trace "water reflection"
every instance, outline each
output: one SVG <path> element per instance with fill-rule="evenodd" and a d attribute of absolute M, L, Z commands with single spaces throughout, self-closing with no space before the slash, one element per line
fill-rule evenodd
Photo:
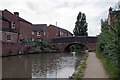
<path fill-rule="evenodd" d="M 28 56 L 14 56 L 12 57 L 6 57 L 2 58 L 2 78 L 31 78 L 32 77 L 31 74 L 32 70 L 32 66 L 30 65 L 32 65 L 31 58 Z"/>
<path fill-rule="evenodd" d="M 82 54 L 76 54 L 78 55 L 74 54 L 68 53 L 67 54 L 63 53 L 45 53 L 41 54 L 27 55 L 18 56 L 6 57 L 2 58 L 2 78 L 67 78 L 72 75 L 75 70 L 77 63 L 81 60 Z"/>
<path fill-rule="evenodd" d="M 36 59 L 33 59 L 32 68 L 32 74 L 33 78 L 67 78 L 72 75 L 75 70 L 76 64 L 76 59 L 78 63 L 79 62 L 81 58 L 81 55 L 76 55 L 75 57 L 75 54 L 64 54 L 58 53 L 60 54 L 55 54 L 51 53 L 53 54 L 47 54 L 47 57 L 46 54 L 42 54 L 38 56 L 33 57 Z"/>

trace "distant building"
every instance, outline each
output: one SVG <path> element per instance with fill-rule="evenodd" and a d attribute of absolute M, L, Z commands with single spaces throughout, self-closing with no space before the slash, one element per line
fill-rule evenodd
<path fill-rule="evenodd" d="M 47 24 L 34 24 L 33 26 L 32 37 L 33 35 L 32 41 L 36 40 L 41 41 L 47 41 L 48 37 Z"/>
<path fill-rule="evenodd" d="M 49 43 L 50 43 L 52 38 L 59 37 L 57 38 L 64 37 L 70 37 L 74 35 L 70 32 L 62 28 L 52 25 L 47 26 L 47 24 L 34 24 L 34 25 L 26 20 L 20 17 L 18 12 L 11 13 L 11 12 L 6 9 L 1 11 L 0 12 L 0 26 L 1 24 L 0 29 L 0 47 L 1 51 L 0 56 L 12 55 L 19 54 L 26 52 L 33 49 L 31 49 L 32 47 L 32 41 L 38 40 L 41 41 L 45 41 Z"/>
<path fill-rule="evenodd" d="M 109 10 L 108 19 L 108 24 L 110 29 L 112 25 L 113 27 L 113 24 L 115 24 L 117 17 L 120 16 L 120 10 L 113 10 L 110 6 Z"/>
<path fill-rule="evenodd" d="M 64 29 L 53 25 L 49 25 L 48 28 L 48 36 L 51 41 L 52 38 L 59 37 L 69 37 L 74 35 L 70 32 Z"/>

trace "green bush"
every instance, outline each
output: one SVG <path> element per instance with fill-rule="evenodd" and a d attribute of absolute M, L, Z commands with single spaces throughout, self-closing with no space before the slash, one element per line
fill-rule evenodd
<path fill-rule="evenodd" d="M 33 47 L 41 46 L 40 45 L 40 41 L 33 41 L 32 43 Z"/>
<path fill-rule="evenodd" d="M 84 47 L 86 47 L 82 44 L 75 44 L 70 46 L 70 51 L 73 52 L 79 52 L 84 51 Z"/>
<path fill-rule="evenodd" d="M 46 48 L 48 45 L 49 44 L 45 41 L 41 41 L 41 44 L 42 48 Z"/>
<path fill-rule="evenodd" d="M 120 77 L 119 64 L 118 62 L 120 57 L 119 58 L 119 54 L 120 40 L 119 42 L 120 38 L 119 40 L 120 36 L 120 18 L 117 18 L 115 25 L 114 23 L 113 26 L 109 27 L 111 26 L 108 26 L 108 24 L 107 20 L 103 21 L 102 19 L 101 24 L 101 29 L 102 27 L 101 31 L 102 31 L 98 38 L 97 47 L 96 46 L 97 53 L 97 57 L 99 57 L 103 63 L 104 66 L 106 70 L 110 76 L 112 78 L 116 78 Z"/>

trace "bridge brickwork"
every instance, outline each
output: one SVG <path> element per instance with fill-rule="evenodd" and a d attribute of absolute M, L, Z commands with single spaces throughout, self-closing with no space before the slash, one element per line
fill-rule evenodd
<path fill-rule="evenodd" d="M 77 37 L 67 37 L 57 38 L 53 38 L 51 44 L 52 42 L 52 46 L 53 45 L 62 52 L 64 52 L 66 47 L 74 44 L 81 44 L 85 46 L 89 51 L 95 51 L 96 49 L 96 47 L 97 37 L 84 36 L 81 36 Z"/>

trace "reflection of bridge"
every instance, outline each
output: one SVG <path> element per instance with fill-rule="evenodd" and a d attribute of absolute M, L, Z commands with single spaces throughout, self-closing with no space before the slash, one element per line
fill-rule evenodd
<path fill-rule="evenodd" d="M 80 44 L 85 45 L 85 47 L 89 50 L 90 50 L 94 51 L 96 47 L 96 45 L 97 37 L 85 36 L 80 36 L 78 37 L 68 37 L 54 38 L 52 40 L 52 44 L 56 47 L 61 51 L 65 51 L 69 49 L 66 48 L 69 48 L 71 45 L 76 44 Z"/>

